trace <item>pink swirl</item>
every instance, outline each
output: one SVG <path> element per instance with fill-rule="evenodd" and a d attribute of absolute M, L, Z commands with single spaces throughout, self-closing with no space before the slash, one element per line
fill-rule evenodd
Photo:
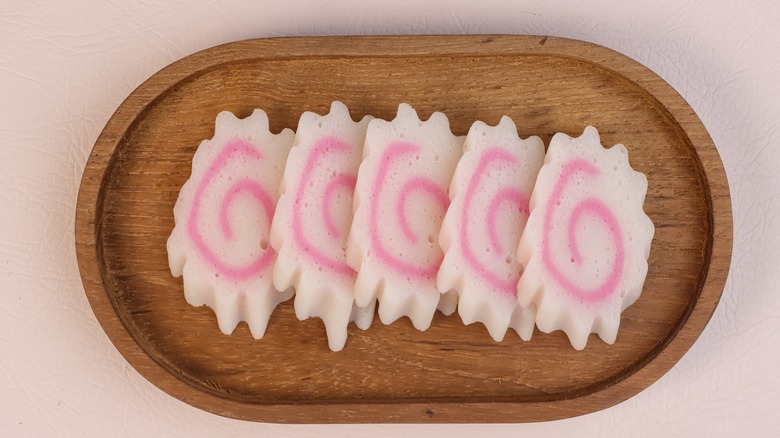
<path fill-rule="evenodd" d="M 303 252 L 313 259 L 317 263 L 337 273 L 348 275 L 354 275 L 354 270 L 347 265 L 344 257 L 337 259 L 324 253 L 318 248 L 306 237 L 302 221 L 302 210 L 305 195 L 313 173 L 323 155 L 331 153 L 349 154 L 351 148 L 346 142 L 334 137 L 326 137 L 316 143 L 305 164 L 302 176 L 295 197 L 292 215 L 293 236 L 297 244 Z M 348 189 L 351 195 L 355 185 L 355 176 L 345 173 L 339 173 L 332 178 L 324 190 L 321 207 L 321 214 L 325 222 L 329 237 L 339 241 L 334 243 L 338 245 L 343 245 L 345 238 L 341 235 L 338 227 L 333 221 L 330 206 L 334 195 L 337 190 Z"/>
<path fill-rule="evenodd" d="M 406 214 L 406 203 L 408 198 L 412 193 L 417 191 L 426 193 L 435 199 L 441 205 L 446 209 L 449 203 L 449 199 L 446 193 L 433 181 L 425 177 L 418 176 L 410 179 L 403 185 L 396 203 L 396 213 L 405 238 L 411 243 L 417 243 L 418 237 L 408 222 Z"/>
<path fill-rule="evenodd" d="M 461 214 L 460 243 L 461 250 L 467 263 L 485 280 L 494 288 L 505 293 L 515 295 L 517 283 L 520 277 L 520 271 L 516 269 L 511 272 L 512 268 L 504 263 L 491 263 L 494 267 L 507 266 L 503 276 L 491 269 L 476 256 L 472 248 L 469 232 L 470 215 L 474 212 L 472 204 L 475 197 L 481 181 L 489 166 L 503 162 L 513 165 L 518 165 L 518 159 L 506 150 L 496 147 L 487 150 L 481 158 L 468 185 Z M 499 209 L 506 203 L 514 206 L 518 214 L 528 214 L 528 199 L 521 191 L 513 187 L 504 187 L 492 198 L 485 216 L 489 240 L 494 256 L 500 257 L 504 249 L 496 230 Z"/>
<path fill-rule="evenodd" d="M 259 160 L 265 158 L 254 146 L 243 140 L 236 139 L 230 142 L 216 157 L 198 184 L 186 226 L 189 235 L 199 253 L 220 273 L 232 279 L 243 280 L 255 275 L 267 267 L 276 253 L 270 247 L 264 248 L 256 259 L 242 266 L 233 266 L 225 262 L 212 249 L 202 236 L 198 227 L 204 194 L 209 186 L 219 173 L 235 155 L 243 155 L 250 158 Z M 239 195 L 248 194 L 263 208 L 269 227 L 272 220 L 275 208 L 275 203 L 259 182 L 248 178 L 244 178 L 233 183 L 228 189 L 220 204 L 218 212 L 220 229 L 225 240 L 230 241 L 234 239 L 233 231 L 229 218 L 229 211 L 234 201 Z"/>
<path fill-rule="evenodd" d="M 335 176 L 327 185 L 324 191 L 322 202 L 322 210 L 325 223 L 329 235 L 333 237 L 338 237 L 340 234 L 338 227 L 333 221 L 331 210 L 332 199 L 336 190 L 346 190 L 351 194 L 354 190 L 356 183 L 356 176 L 341 173 Z"/>
<path fill-rule="evenodd" d="M 603 283 L 593 289 L 585 289 L 567 278 L 558 268 L 553 261 L 550 246 L 550 235 L 552 228 L 552 219 L 559 204 L 564 188 L 575 173 L 582 173 L 588 176 L 597 176 L 601 173 L 593 164 L 581 158 L 577 158 L 570 161 L 565 164 L 546 207 L 543 229 L 542 259 L 544 267 L 553 275 L 554 279 L 576 297 L 587 302 L 595 302 L 603 299 L 615 291 L 622 275 L 624 260 L 624 246 L 619 223 L 610 208 L 602 201 L 593 197 L 580 200 L 573 210 L 568 223 L 567 236 L 570 250 L 571 261 L 577 266 L 581 266 L 582 258 L 576 241 L 576 225 L 584 213 L 590 213 L 602 219 L 608 229 L 616 250 L 611 270 Z"/>
<path fill-rule="evenodd" d="M 421 149 L 419 145 L 402 142 L 391 144 L 381 158 L 381 162 L 374 181 L 370 202 L 369 232 L 372 246 L 377 256 L 382 262 L 391 267 L 403 275 L 428 278 L 435 277 L 443 256 L 439 255 L 438 260 L 428 266 L 421 266 L 410 263 L 396 256 L 386 249 L 379 234 L 379 206 L 380 196 L 388 178 L 388 174 L 393 163 L 406 155 L 415 154 Z M 418 236 L 408 222 L 406 211 L 407 198 L 414 192 L 423 192 L 432 198 L 445 212 L 449 204 L 449 198 L 446 192 L 433 180 L 424 176 L 415 176 L 406 181 L 400 191 L 395 204 L 396 210 L 396 218 L 407 241 L 412 244 L 417 242 Z M 433 247 L 431 251 L 437 251 Z"/>

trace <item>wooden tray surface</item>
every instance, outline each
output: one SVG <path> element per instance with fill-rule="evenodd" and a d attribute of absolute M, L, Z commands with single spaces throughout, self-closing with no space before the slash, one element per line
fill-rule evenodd
<path fill-rule="evenodd" d="M 708 134 L 691 108 L 668 84 L 641 64 L 602 46 L 550 36 L 446 36 L 283 38 L 236 42 L 193 54 L 161 70 L 135 90 L 115 112 L 94 146 L 81 182 L 77 209 L 76 242 L 80 270 L 88 299 L 108 336 L 133 367 L 162 390 L 194 406 L 220 415 L 256 421 L 304 423 L 402 422 L 518 422 L 560 419 L 599 410 L 627 399 L 652 384 L 681 358 L 705 327 L 721 295 L 730 263 L 732 224 L 728 186 L 721 160 Z M 563 333 L 536 333 L 529 343 L 510 332 L 502 343 L 494 343 L 482 325 L 464 326 L 456 314 L 447 318 L 437 313 L 430 329 L 419 333 L 406 318 L 386 327 L 377 319 L 367 332 L 350 327 L 346 349 L 335 354 L 329 350 L 321 320 L 297 321 L 290 300 L 276 308 L 264 339 L 254 340 L 243 322 L 230 337 L 220 333 L 211 309 L 190 307 L 184 299 L 181 279 L 169 275 L 165 243 L 174 225 L 172 211 L 181 186 L 189 176 L 192 157 L 200 141 L 213 136 L 214 118 L 223 109 L 245 118 L 256 106 L 268 112 L 272 131 L 295 127 L 303 110 L 325 113 L 334 99 L 345 102 L 356 120 L 366 114 L 392 119 L 399 103 L 410 102 L 424 119 L 434 111 L 445 111 L 455 134 L 463 135 L 476 119 L 495 125 L 505 113 L 514 119 L 522 136 L 539 135 L 547 143 L 556 131 L 578 136 L 586 125 L 596 125 L 605 145 L 625 143 L 632 166 L 648 176 L 649 186 L 645 208 L 656 227 L 642 298 L 624 312 L 616 344 L 609 346 L 592 334 L 585 351 L 574 351 Z"/>

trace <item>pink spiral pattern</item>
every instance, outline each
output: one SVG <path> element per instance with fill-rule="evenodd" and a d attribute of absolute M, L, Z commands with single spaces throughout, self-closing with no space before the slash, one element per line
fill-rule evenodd
<path fill-rule="evenodd" d="M 335 258 L 327 254 L 316 246 L 312 242 L 306 235 L 302 221 L 302 209 L 304 205 L 308 187 L 315 169 L 319 168 L 322 157 L 327 154 L 349 154 L 351 150 L 349 144 L 335 137 L 326 137 L 316 143 L 305 164 L 295 197 L 292 213 L 293 236 L 297 244 L 302 251 L 318 264 L 334 272 L 346 275 L 355 275 L 354 271 L 346 263 L 345 257 Z M 331 206 L 334 195 L 340 190 L 345 190 L 351 195 L 354 189 L 356 180 L 354 175 L 347 173 L 338 173 L 330 180 L 324 189 L 320 211 L 327 231 L 326 235 L 332 240 L 332 245 L 343 246 L 345 239 L 332 217 Z"/>
<path fill-rule="evenodd" d="M 231 265 L 222 259 L 204 239 L 199 229 L 199 225 L 203 203 L 203 199 L 212 182 L 234 157 L 242 155 L 247 158 L 259 160 L 264 159 L 263 154 L 247 141 L 237 139 L 228 143 L 226 147 L 220 152 L 210 165 L 202 179 L 198 183 L 186 227 L 187 233 L 201 256 L 220 274 L 235 280 L 244 280 L 257 274 L 265 269 L 272 261 L 275 253 L 270 247 L 264 248 L 255 259 L 246 264 L 238 266 Z M 222 199 L 218 209 L 220 231 L 226 243 L 234 240 L 233 228 L 230 222 L 229 213 L 232 205 L 237 197 L 248 195 L 261 206 L 265 214 L 265 218 L 270 226 L 275 209 L 275 203 L 273 199 L 258 181 L 247 178 L 243 178 L 232 183 Z"/>
<path fill-rule="evenodd" d="M 388 181 L 388 175 L 394 163 L 405 156 L 417 154 L 421 149 L 420 145 L 404 142 L 398 142 L 390 145 L 381 158 L 380 164 L 373 184 L 370 202 L 369 233 L 372 247 L 378 259 L 402 275 L 413 277 L 432 278 L 436 275 L 443 256 L 439 254 L 435 261 L 427 266 L 413 264 L 391 253 L 386 247 L 380 235 L 379 206 L 381 194 Z M 415 244 L 418 240 L 418 235 L 408 221 L 407 216 L 407 199 L 413 192 L 422 192 L 428 196 L 441 207 L 442 213 L 449 207 L 449 198 L 445 190 L 429 177 L 419 175 L 406 180 L 402 186 L 395 203 L 396 220 L 402 231 L 403 236 L 409 244 Z M 431 253 L 439 252 L 438 247 L 430 248 Z M 435 234 L 438 230 L 430 230 Z"/>
<path fill-rule="evenodd" d="M 590 177 L 596 177 L 600 175 L 599 169 L 585 159 L 577 158 L 566 163 L 546 205 L 543 227 L 542 248 L 542 261 L 545 268 L 552 274 L 553 278 L 571 294 L 575 297 L 586 302 L 596 302 L 604 299 L 612 294 L 616 290 L 622 274 L 625 260 L 624 245 L 620 226 L 612 210 L 600 199 L 591 197 L 580 200 L 573 209 L 567 225 L 567 237 L 571 261 L 577 266 L 582 266 L 582 257 L 576 239 L 576 225 L 583 215 L 588 213 L 601 219 L 608 230 L 615 249 L 615 254 L 611 265 L 611 269 L 603 283 L 592 289 L 586 289 L 570 279 L 558 268 L 553 260 L 550 245 L 550 235 L 552 231 L 552 219 L 556 214 L 564 190 L 574 175 L 580 173 Z"/>
<path fill-rule="evenodd" d="M 516 156 L 499 147 L 494 147 L 485 151 L 481 158 L 467 187 L 461 214 L 460 241 L 460 249 L 466 261 L 471 267 L 477 273 L 495 289 L 507 294 L 515 295 L 517 283 L 520 277 L 520 270 L 513 268 L 499 259 L 505 250 L 496 230 L 496 223 L 498 219 L 498 214 L 502 206 L 509 204 L 517 214 L 518 226 L 520 215 L 528 215 L 528 198 L 518 189 L 514 187 L 503 187 L 492 198 L 485 216 L 486 225 L 490 247 L 494 260 L 485 263 L 479 258 L 473 248 L 469 231 L 470 218 L 474 211 L 473 203 L 483 178 L 491 165 L 497 165 L 501 163 L 516 166 L 519 162 Z M 481 246 L 489 242 L 478 242 L 477 246 Z M 500 267 L 505 267 L 502 273 Z"/>

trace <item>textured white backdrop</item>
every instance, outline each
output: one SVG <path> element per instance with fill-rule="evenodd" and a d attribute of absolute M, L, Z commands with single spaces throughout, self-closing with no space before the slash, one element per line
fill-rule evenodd
<path fill-rule="evenodd" d="M 755 436 L 780 436 L 780 301 L 780 214 L 780 3 L 771 1 L 696 1 L 630 2 L 494 1 L 273 1 L 211 2 L 169 1 L 165 7 L 150 1 L 0 1 L 0 352 L 0 436 L 411 436 L 623 436 L 735 436 L 751 429 Z M 664 78 L 685 97 L 706 125 L 722 156 L 731 186 L 735 229 L 732 267 L 722 301 L 705 332 L 685 357 L 664 377 L 639 395 L 611 409 L 573 419 L 540 424 L 496 425 L 273 425 L 236 421 L 201 412 L 161 392 L 133 371 L 108 340 L 85 299 L 74 254 L 74 209 L 81 174 L 93 142 L 115 109 L 136 86 L 165 65 L 199 50 L 230 41 L 268 36 L 432 33 L 507 33 L 563 36 L 599 43 L 637 59 Z"/>

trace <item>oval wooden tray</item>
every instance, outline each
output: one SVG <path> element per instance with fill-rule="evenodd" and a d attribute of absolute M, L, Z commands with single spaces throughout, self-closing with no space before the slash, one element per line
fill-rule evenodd
<path fill-rule="evenodd" d="M 160 71 L 136 89 L 116 111 L 94 146 L 82 179 L 77 208 L 76 243 L 83 284 L 96 316 L 119 351 L 147 379 L 174 397 L 215 414 L 256 421 L 305 423 L 368 422 L 518 422 L 560 419 L 599 410 L 627 399 L 652 384 L 678 361 L 704 329 L 721 295 L 730 262 L 732 227 L 728 186 L 720 158 L 706 130 L 691 108 L 666 82 L 640 64 L 604 47 L 572 40 L 527 36 L 415 36 L 389 37 L 280 38 L 231 43 L 191 55 Z M 244 323 L 230 336 L 221 335 L 211 309 L 190 307 L 183 298 L 182 281 L 169 275 L 165 242 L 173 226 L 172 209 L 182 184 L 189 176 L 191 159 L 200 140 L 212 137 L 216 114 L 225 109 L 245 118 L 256 106 L 268 112 L 274 132 L 295 125 L 304 110 L 325 113 L 334 98 L 346 102 L 356 120 L 366 114 L 392 119 L 400 102 L 411 103 L 424 119 L 437 110 L 449 116 L 454 133 L 464 135 L 475 119 L 495 125 L 504 113 L 514 118 L 522 135 L 539 134 L 546 143 L 556 131 L 578 136 L 588 123 L 598 127 L 604 144 L 625 143 L 632 165 L 650 179 L 645 209 L 656 226 L 647 280 L 640 300 L 624 312 L 617 342 L 610 347 L 593 335 L 584 351 L 575 351 L 562 333 L 536 334 L 529 343 L 508 332 L 504 343 L 493 342 L 482 325 L 463 326 L 458 316 L 436 315 L 428 332 L 415 331 L 407 318 L 387 327 L 377 320 L 367 332 L 351 327 L 346 349 L 336 354 L 328 349 L 321 320 L 297 321 L 290 301 L 281 305 L 272 316 L 265 339 L 254 341 Z"/>

